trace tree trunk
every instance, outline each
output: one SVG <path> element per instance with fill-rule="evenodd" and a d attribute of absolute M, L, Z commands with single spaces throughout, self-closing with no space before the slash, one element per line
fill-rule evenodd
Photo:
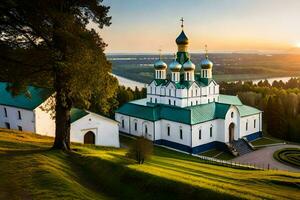
<path fill-rule="evenodd" d="M 56 93 L 55 118 L 56 127 L 55 134 L 55 140 L 52 149 L 61 149 L 67 151 L 71 150 L 70 149 L 70 121 L 71 123 L 70 115 L 70 111 L 72 106 L 71 101 L 63 91 L 63 77 L 62 73 L 57 72 L 59 73 L 56 73 L 56 80 L 54 84 Z"/>

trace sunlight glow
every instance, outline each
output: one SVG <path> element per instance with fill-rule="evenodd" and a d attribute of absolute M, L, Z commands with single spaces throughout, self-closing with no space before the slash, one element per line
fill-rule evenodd
<path fill-rule="evenodd" d="M 300 48 L 300 42 L 297 42 L 295 46 L 298 48 Z"/>

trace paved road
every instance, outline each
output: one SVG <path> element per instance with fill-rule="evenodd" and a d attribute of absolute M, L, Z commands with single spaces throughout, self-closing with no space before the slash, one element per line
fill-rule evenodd
<path fill-rule="evenodd" d="M 296 147 L 300 148 L 300 146 L 298 145 L 294 145 L 285 144 L 281 145 L 268 147 L 263 148 L 247 154 L 238 157 L 233 159 L 232 161 L 246 164 L 249 163 L 254 164 L 260 167 L 264 167 L 266 168 L 270 163 L 270 168 L 275 168 L 277 169 L 291 171 L 296 172 L 300 172 L 300 169 L 288 165 L 282 164 L 284 163 L 279 162 L 273 158 L 273 154 L 276 150 L 289 147 Z"/>

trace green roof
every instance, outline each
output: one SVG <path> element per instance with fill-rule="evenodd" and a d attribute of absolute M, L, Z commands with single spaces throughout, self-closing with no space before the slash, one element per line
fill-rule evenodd
<path fill-rule="evenodd" d="M 220 94 L 219 96 L 219 100 L 218 102 L 220 103 L 234 105 L 243 105 L 238 96 L 226 95 L 224 95 Z"/>
<path fill-rule="evenodd" d="M 119 108 L 116 112 L 122 114 L 151 121 L 155 121 L 163 119 L 186 124 L 191 124 L 191 125 L 200 123 L 216 119 L 225 119 L 226 114 L 231 105 L 236 106 L 239 112 L 241 117 L 260 113 L 261 111 L 255 108 L 249 106 L 243 105 L 237 96 L 220 95 L 221 102 L 214 102 L 181 108 L 181 107 L 174 106 L 162 104 L 147 103 L 147 99 L 142 99 L 133 101 L 125 104 Z"/>
<path fill-rule="evenodd" d="M 146 105 L 141 102 L 145 102 L 145 99 L 141 100 L 143 101 L 126 103 L 115 112 L 126 115 L 151 121 L 156 121 L 160 119 L 164 119 L 177 122 L 188 124 L 195 124 L 216 119 L 224 119 L 227 112 L 230 106 L 231 105 L 221 104 L 215 102 L 182 108 L 180 107 L 161 104 L 148 104 Z"/>
<path fill-rule="evenodd" d="M 239 112 L 241 117 L 244 117 L 245 116 L 257 114 L 263 112 L 261 111 L 260 110 L 250 106 L 244 105 L 239 105 L 241 106 L 236 106 Z"/>
<path fill-rule="evenodd" d="M 71 114 L 71 123 L 72 123 L 85 116 L 89 114 L 89 113 L 84 110 L 76 108 L 72 108 L 71 111 L 70 116 Z"/>
<path fill-rule="evenodd" d="M 186 81 L 182 79 L 181 80 L 180 82 L 176 83 L 170 80 L 164 79 L 154 79 L 150 84 L 154 81 L 155 85 L 158 86 L 165 86 L 169 84 L 169 83 L 173 83 L 177 89 L 190 88 L 194 82 L 200 87 L 207 86 L 214 80 L 209 78 L 202 78 L 198 77 L 201 75 L 197 75 L 195 81 Z"/>
<path fill-rule="evenodd" d="M 40 105 L 48 98 L 50 97 L 52 93 L 50 90 L 43 88 L 34 87 L 30 86 L 27 88 L 27 93 L 22 93 L 16 96 L 12 96 L 10 92 L 6 90 L 7 84 L 9 83 L 5 82 L 0 82 L 0 104 L 9 106 L 21 108 L 29 110 L 33 110 Z"/>

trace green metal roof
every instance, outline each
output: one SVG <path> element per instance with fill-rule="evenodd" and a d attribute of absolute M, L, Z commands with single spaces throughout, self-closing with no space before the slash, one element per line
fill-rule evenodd
<path fill-rule="evenodd" d="M 180 107 L 161 104 L 149 104 L 145 105 L 140 102 L 138 104 L 130 102 L 125 104 L 116 111 L 116 113 L 124 114 L 126 115 L 151 121 L 156 121 L 162 119 L 188 124 L 195 124 L 216 119 L 224 119 L 227 112 L 230 106 L 231 105 L 221 104 L 215 102 L 193 106 L 182 108 Z"/>
<path fill-rule="evenodd" d="M 219 96 L 219 100 L 218 102 L 220 103 L 234 105 L 243 105 L 238 96 L 226 95 L 224 95 L 220 94 Z"/>
<path fill-rule="evenodd" d="M 147 99 L 142 99 L 130 102 L 125 104 L 116 111 L 116 113 L 124 114 L 126 115 L 151 121 L 155 121 L 163 119 L 186 124 L 196 124 L 215 119 L 225 119 L 226 114 L 231 105 L 236 106 L 239 112 L 241 117 L 260 113 L 261 111 L 255 108 L 249 106 L 243 105 L 237 96 L 220 95 L 220 102 L 214 102 L 181 108 L 181 107 L 174 106 L 162 104 L 147 103 Z"/>
<path fill-rule="evenodd" d="M 196 78 L 195 81 L 186 81 L 181 78 L 181 81 L 177 83 L 174 82 L 170 80 L 162 79 L 155 79 L 153 80 L 156 86 L 166 86 L 171 83 L 173 83 L 177 89 L 179 89 L 190 88 L 194 82 L 200 87 L 208 86 L 212 81 L 213 83 L 213 79 L 209 78 L 200 78 L 200 75 L 196 75 L 195 78 Z M 152 83 L 151 81 L 150 85 Z"/>
<path fill-rule="evenodd" d="M 71 123 L 72 123 L 85 116 L 89 114 L 89 113 L 84 110 L 76 108 L 72 108 L 70 112 L 71 118 Z"/>
<path fill-rule="evenodd" d="M 27 89 L 27 94 L 23 93 L 16 96 L 12 96 L 10 92 L 6 90 L 7 84 L 9 83 L 5 82 L 0 82 L 0 104 L 9 106 L 21 108 L 31 110 L 33 110 L 40 105 L 48 98 L 50 97 L 52 93 L 51 91 L 47 89 L 29 86 Z"/>
<path fill-rule="evenodd" d="M 245 116 L 257 114 L 263 112 L 253 107 L 245 105 L 240 105 L 242 106 L 236 106 L 239 112 L 241 117 L 244 117 Z"/>

